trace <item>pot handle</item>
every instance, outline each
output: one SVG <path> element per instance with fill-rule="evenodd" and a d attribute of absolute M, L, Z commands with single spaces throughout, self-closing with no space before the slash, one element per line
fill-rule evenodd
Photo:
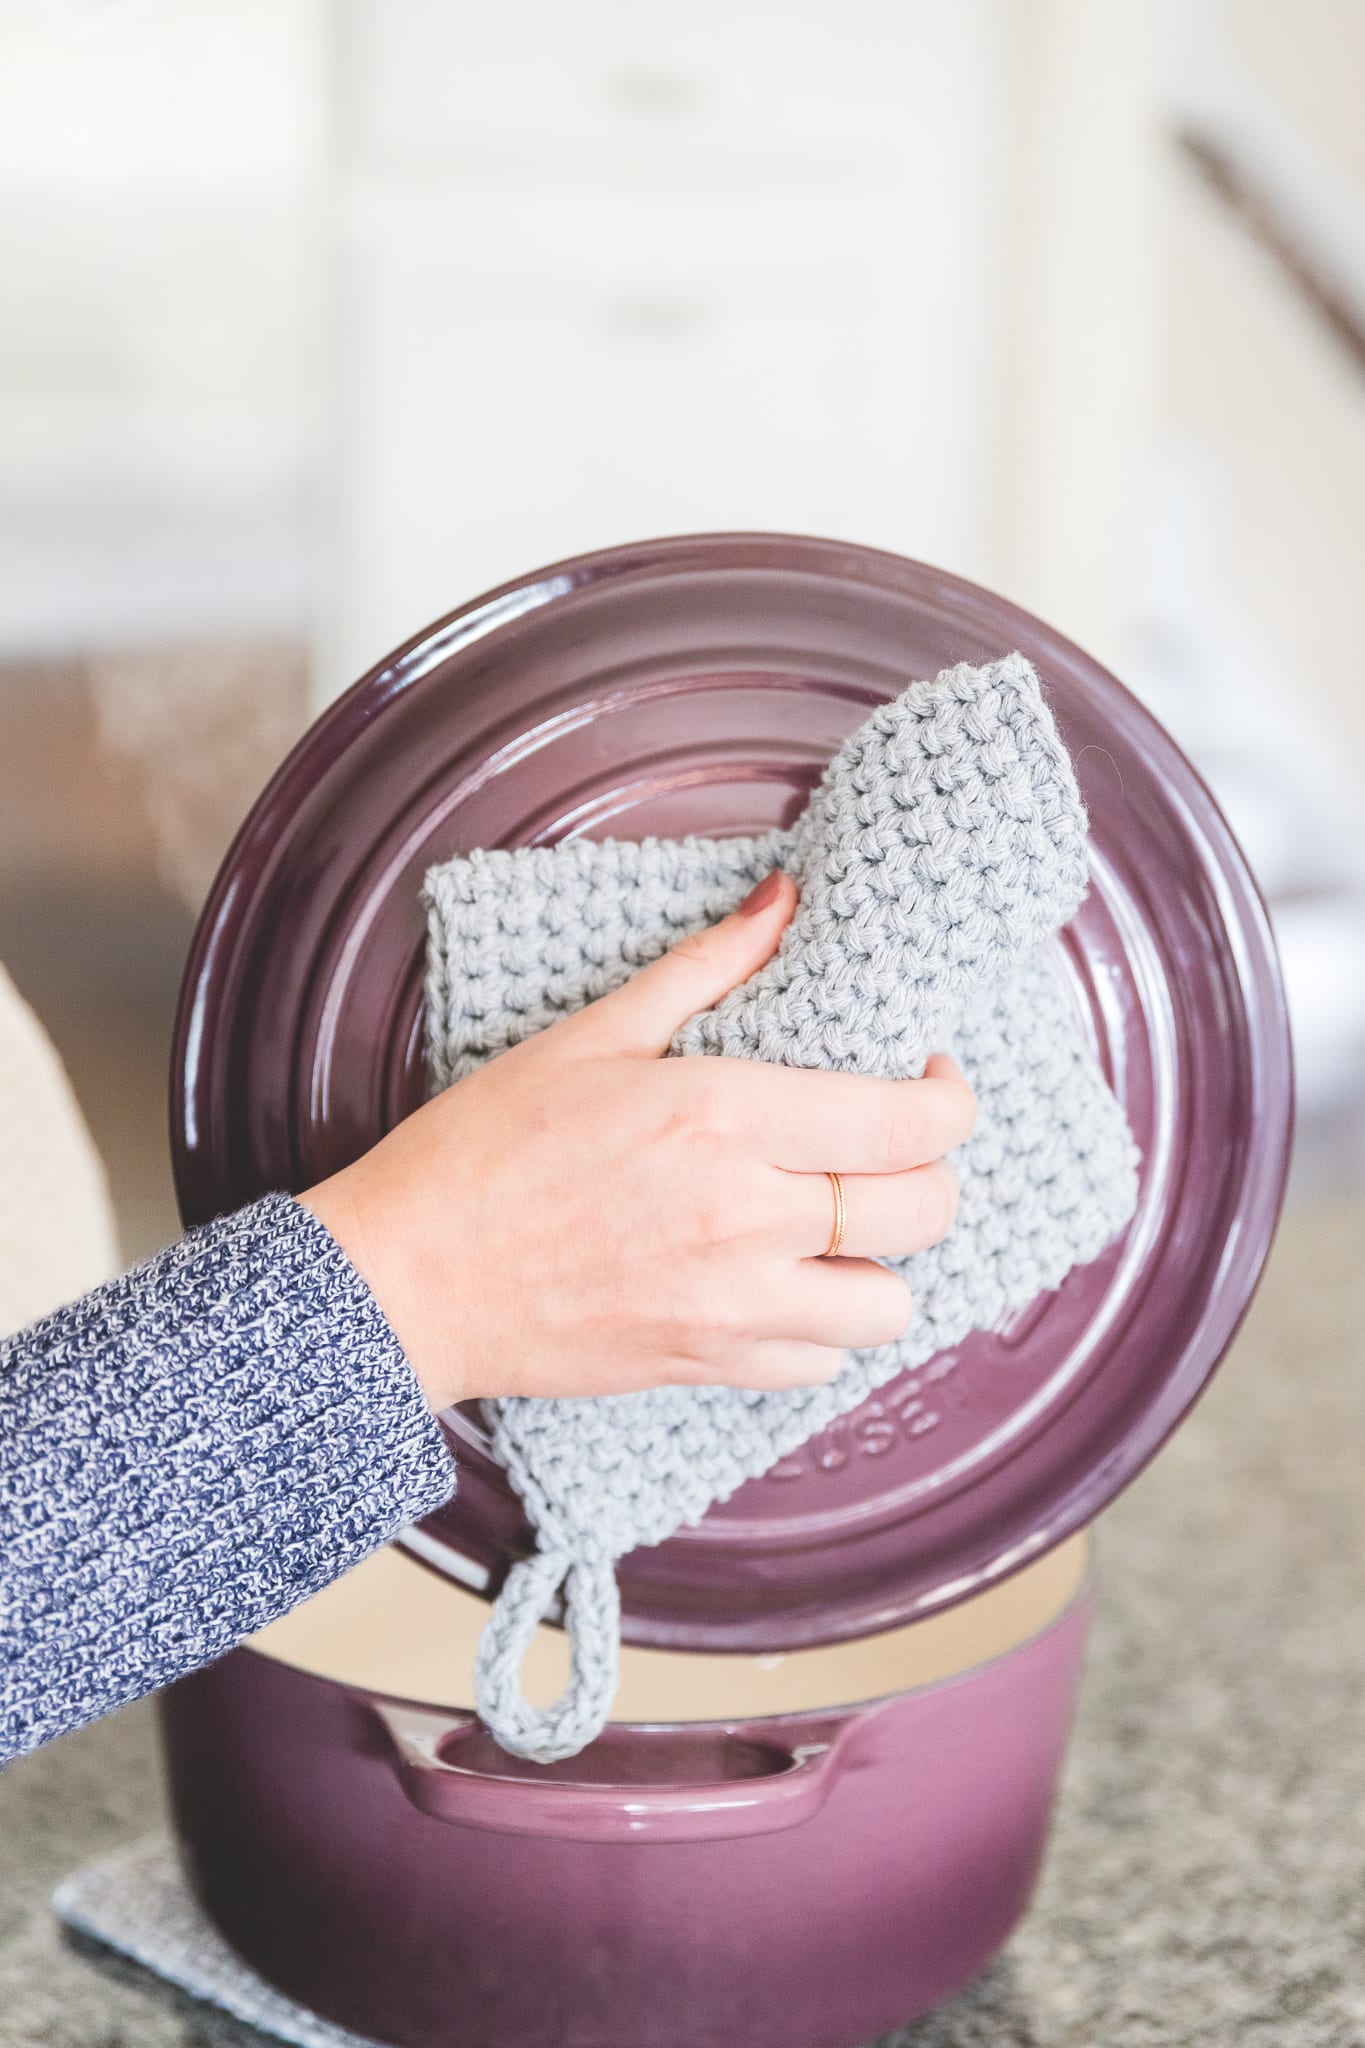
<path fill-rule="evenodd" d="M 768 1760 L 768 1767 L 708 1782 L 640 1785 L 570 1782 L 540 1775 L 514 1775 L 511 1757 L 507 1774 L 452 1762 L 448 1753 L 461 1736 L 488 1739 L 475 1718 L 410 1704 L 372 1699 L 369 1703 L 395 1745 L 401 1786 L 413 1805 L 434 1819 L 490 1831 L 601 1843 L 706 1841 L 775 1832 L 798 1825 L 820 1809 L 832 1782 L 838 1724 L 818 1731 L 827 1738 L 789 1747 L 765 1737 L 723 1736 L 734 1750 Z"/>

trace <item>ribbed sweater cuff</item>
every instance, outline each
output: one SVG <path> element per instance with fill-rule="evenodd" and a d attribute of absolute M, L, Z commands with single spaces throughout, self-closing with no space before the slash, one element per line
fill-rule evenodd
<path fill-rule="evenodd" d="M 207 1226 L 0 1348 L 0 1761 L 206 1663 L 313 1592 L 454 1492 L 454 1466 L 416 1379 L 376 1300 L 323 1224 L 290 1197 L 277 1194 Z"/>

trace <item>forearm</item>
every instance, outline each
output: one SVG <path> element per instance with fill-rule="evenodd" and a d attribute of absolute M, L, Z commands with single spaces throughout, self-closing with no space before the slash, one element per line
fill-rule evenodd
<path fill-rule="evenodd" d="M 365 1283 L 316 1217 L 286 1196 L 274 1196 L 203 1228 L 136 1269 L 0 1346 L 0 1762 L 205 1664 L 297 1603 L 451 1494 L 455 1474 L 443 1440 L 398 1342 Z"/>

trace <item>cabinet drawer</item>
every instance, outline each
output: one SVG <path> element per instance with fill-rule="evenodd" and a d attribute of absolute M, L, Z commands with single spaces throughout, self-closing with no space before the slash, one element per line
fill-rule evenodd
<path fill-rule="evenodd" d="M 340 642 L 327 668 L 337 685 L 419 624 L 483 587 L 560 554 L 654 532 L 749 526 L 832 533 L 962 563 L 969 559 L 978 492 L 979 277 L 962 257 L 869 189 L 856 205 L 752 199 L 720 206 L 685 195 L 516 194 L 472 206 L 468 235 L 438 245 L 408 215 L 406 236 L 361 223 L 350 255 L 341 403 Z"/>
<path fill-rule="evenodd" d="M 680 6 L 641 4 L 641 0 L 525 0 L 515 9 L 476 8 L 464 0 L 351 0 L 342 52 L 352 116 L 351 143 L 360 159 L 395 167 L 484 159 L 603 168 L 627 162 L 723 169 L 806 160 L 822 167 L 894 160 L 914 148 L 917 126 L 937 128 L 941 108 L 971 107 L 991 0 L 845 0 L 836 10 L 816 0 L 761 5 L 761 0 L 688 0 Z"/>

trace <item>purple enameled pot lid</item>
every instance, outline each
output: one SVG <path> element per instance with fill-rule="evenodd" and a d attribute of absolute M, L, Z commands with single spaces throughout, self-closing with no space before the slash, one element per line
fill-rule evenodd
<path fill-rule="evenodd" d="M 859 547 L 793 537 L 725 534 L 647 542 L 567 561 L 462 607 L 378 666 L 314 724 L 258 801 L 226 859 L 195 935 L 177 1020 L 171 1097 L 175 1170 L 183 1218 L 191 1224 L 281 1187 L 299 1191 L 347 1163 L 423 1097 L 421 877 L 429 864 L 466 849 L 586 836 L 743 832 L 790 822 L 840 738 L 910 679 L 1021 649 L 1041 672 L 1092 817 L 1093 890 L 1055 955 L 1143 1149 L 1141 1207 L 1121 1243 L 1022 1314 L 905 1376 L 688 1530 L 621 1562 L 626 1638 L 677 1647 L 775 1649 L 873 1631 L 959 1599 L 1018 1567 L 1091 1520 L 1150 1458 L 1203 1388 L 1240 1322 L 1265 1259 L 1283 1192 L 1291 1128 L 1291 1063 L 1282 987 L 1263 905 L 1239 849 L 1206 789 L 1166 733 L 1111 676 L 1060 635 L 988 592 L 923 565 Z M 530 1535 L 474 1410 L 444 1417 L 461 1471 L 456 1500 L 402 1539 L 427 1562 L 490 1593 Z"/>

